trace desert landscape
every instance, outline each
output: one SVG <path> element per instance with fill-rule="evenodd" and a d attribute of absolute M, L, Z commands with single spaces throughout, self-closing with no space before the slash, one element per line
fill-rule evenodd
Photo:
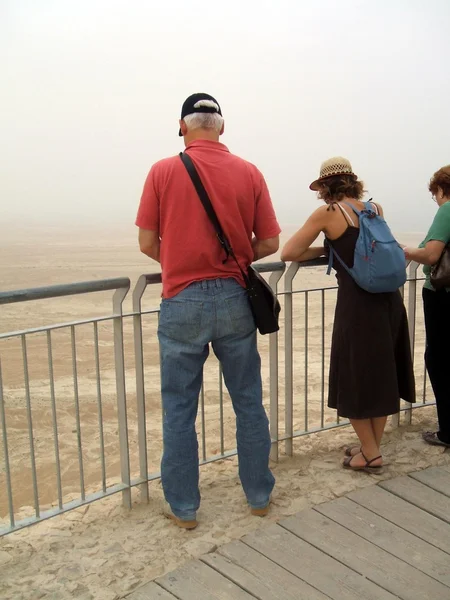
<path fill-rule="evenodd" d="M 193 533 L 180 532 L 162 517 L 162 494 L 158 479 L 150 484 L 150 504 L 140 504 L 138 490 L 133 490 L 133 511 L 122 508 L 120 493 L 0 539 L 0 598 L 75 598 L 116 599 L 148 580 L 170 570 L 183 561 L 240 536 L 264 523 L 250 516 L 237 476 L 236 457 L 205 465 L 200 471 L 203 501 L 199 516 L 201 526 Z M 120 467 L 112 320 L 99 321 L 96 332 L 92 323 L 56 329 L 50 334 L 62 489 L 64 501 L 80 497 L 80 467 L 77 447 L 81 438 L 84 482 L 87 493 L 102 490 L 101 442 L 104 447 L 107 486 L 120 481 Z M 19 232 L 6 227 L 1 238 L 0 282 L 2 291 L 123 276 L 131 279 L 131 289 L 123 305 L 125 315 L 132 311 L 131 292 L 140 274 L 158 272 L 160 267 L 138 252 L 135 228 L 119 226 L 98 231 L 91 230 L 25 229 Z M 335 294 L 335 278 L 326 276 L 324 268 L 301 268 L 294 282 L 293 313 L 293 346 L 294 432 L 336 425 L 336 413 L 326 408 L 326 383 Z M 293 457 L 286 456 L 281 441 L 279 462 L 272 465 L 277 480 L 269 522 L 373 482 L 372 476 L 343 472 L 339 464 L 343 447 L 354 440 L 350 428 L 341 427 L 295 439 Z M 33 493 L 21 335 L 0 340 L 0 353 L 15 519 L 33 515 Z M 27 335 L 26 344 L 39 502 L 42 510 L 58 504 L 47 336 L 46 331 Z M 0 334 L 112 314 L 112 291 L 1 306 Z M 386 478 L 430 465 L 449 463 L 449 457 L 440 448 L 426 447 L 420 440 L 419 430 L 436 422 L 434 407 L 415 409 L 411 426 L 402 415 L 400 428 L 390 426 L 385 445 Z M 225 389 L 221 402 L 218 363 L 212 355 L 207 362 L 204 379 L 204 405 L 199 409 L 198 427 L 201 457 L 212 458 L 235 448 L 234 415 Z M 159 389 L 159 355 L 156 335 L 157 313 L 143 316 L 148 472 L 158 473 L 161 450 L 161 409 Z M 139 475 L 135 373 L 132 316 L 123 320 L 131 478 Z M 415 352 L 418 396 L 432 402 L 430 386 L 424 379 L 423 357 L 424 331 L 418 283 Z M 285 396 L 284 324 L 278 336 L 279 435 L 284 434 Z M 3 444 L 0 451 L 0 522 L 6 525 L 9 517 Z M 269 339 L 260 337 L 265 404 L 269 411 Z M 158 309 L 161 285 L 150 285 L 144 295 L 143 310 Z M 399 240 L 408 244 L 420 242 L 420 234 L 398 235 Z M 97 379 L 94 335 L 98 334 L 100 386 Z M 98 391 L 101 395 L 103 442 L 99 425 Z M 75 401 L 73 349 L 75 345 L 77 407 Z M 405 287 L 405 302 L 409 300 L 409 286 Z M 77 429 L 77 409 L 80 417 L 80 433 Z M 285 227 L 284 239 L 293 232 Z M 321 287 L 330 288 L 322 296 Z"/>

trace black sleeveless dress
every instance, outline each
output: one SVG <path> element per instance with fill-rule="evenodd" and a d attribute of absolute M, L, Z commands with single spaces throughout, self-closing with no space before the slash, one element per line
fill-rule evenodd
<path fill-rule="evenodd" d="M 330 362 L 328 407 L 336 409 L 341 417 L 360 419 L 386 416 L 399 412 L 400 398 L 415 403 L 415 384 L 406 311 L 400 292 L 388 293 L 369 293 L 359 287 L 336 258 L 334 264 L 339 287 L 335 315 Z M 348 267 L 353 267 L 353 256 L 360 229 L 349 225 L 344 233 L 337 240 L 327 240 Z"/>

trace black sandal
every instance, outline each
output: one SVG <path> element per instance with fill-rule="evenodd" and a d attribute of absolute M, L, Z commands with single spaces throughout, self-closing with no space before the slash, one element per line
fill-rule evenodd
<path fill-rule="evenodd" d="M 361 451 L 361 446 L 353 445 L 355 446 L 350 446 L 345 449 L 345 456 L 349 457 L 353 457 L 355 455 L 351 454 L 351 453 L 354 448 L 359 448 L 358 453 L 362 452 Z"/>
<path fill-rule="evenodd" d="M 383 465 L 375 466 L 371 466 L 371 463 L 383 457 L 381 455 L 374 458 L 369 461 L 361 450 L 362 455 L 367 464 L 360 466 L 352 466 L 351 462 L 354 457 L 355 456 L 351 456 L 345 459 L 344 458 L 343 467 L 355 471 L 363 471 L 369 473 L 381 474 L 383 471 Z"/>

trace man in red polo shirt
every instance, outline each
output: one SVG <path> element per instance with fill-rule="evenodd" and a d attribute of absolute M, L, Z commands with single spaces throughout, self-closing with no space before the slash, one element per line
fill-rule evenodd
<path fill-rule="evenodd" d="M 204 363 L 208 355 L 210 344 L 222 367 L 225 382 L 236 414 L 239 475 L 253 515 L 267 515 L 274 479 L 269 467 L 270 438 L 267 417 L 262 404 L 262 388 L 259 356 L 256 343 L 256 329 L 240 271 L 234 260 L 227 260 L 195 189 L 178 155 L 160 161 L 153 165 L 146 180 L 136 220 L 141 251 L 161 264 L 163 289 L 158 335 L 160 341 L 164 443 L 161 474 L 165 497 L 171 508 L 171 516 L 179 527 L 193 528 L 197 525 L 196 514 L 200 504 L 197 436 L 195 426 Z M 207 191 L 223 229 L 242 268 L 246 270 L 252 261 L 268 256 L 278 251 L 280 230 L 264 178 L 255 166 L 232 154 L 218 139 L 224 130 L 224 121 L 219 103 L 209 94 L 197 93 L 187 98 L 182 107 L 179 133 Z"/>

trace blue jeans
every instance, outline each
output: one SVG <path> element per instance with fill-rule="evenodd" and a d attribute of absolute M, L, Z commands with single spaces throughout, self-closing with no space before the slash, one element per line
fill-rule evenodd
<path fill-rule="evenodd" d="M 209 355 L 209 342 L 222 367 L 225 383 L 230 394 L 236 417 L 239 476 L 249 504 L 253 508 L 262 508 L 268 504 L 275 480 L 269 468 L 269 455 L 271 444 L 267 417 L 262 402 L 261 362 L 256 343 L 256 330 L 246 292 L 236 280 L 229 278 L 195 282 L 174 297 L 162 301 L 158 331 L 161 359 L 161 380 L 163 411 L 163 454 L 161 466 L 162 483 L 165 497 L 177 517 L 184 520 L 195 519 L 200 503 L 198 445 L 195 424 L 204 363 Z"/>

